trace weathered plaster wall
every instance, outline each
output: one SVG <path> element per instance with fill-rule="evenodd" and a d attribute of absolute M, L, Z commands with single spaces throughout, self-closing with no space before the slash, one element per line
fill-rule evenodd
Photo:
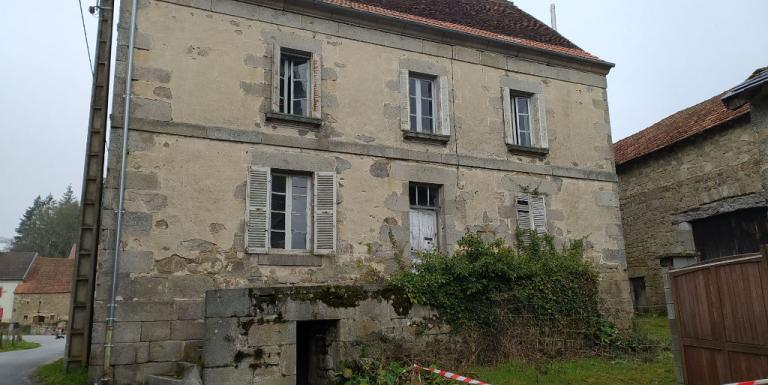
<path fill-rule="evenodd" d="M 659 258 L 696 253 L 690 226 L 686 223 L 674 223 L 675 215 L 707 204 L 729 198 L 763 192 L 760 177 L 760 155 L 757 143 L 758 133 L 753 125 L 742 120 L 735 127 L 712 130 L 696 137 L 625 165 L 618 168 L 621 206 L 629 277 L 645 277 L 649 306 L 662 311 L 665 303 Z"/>
<path fill-rule="evenodd" d="M 13 322 L 18 322 L 22 325 L 31 325 L 33 322 L 33 317 L 37 315 L 41 315 L 45 317 L 45 324 L 56 324 L 62 321 L 66 321 L 69 315 L 70 293 L 52 293 L 50 294 L 16 294 L 14 297 L 14 303 Z M 51 321 L 51 316 L 56 317 Z M 27 319 L 23 319 L 26 314 Z"/>
<path fill-rule="evenodd" d="M 0 306 L 3 310 L 3 315 L 1 320 L 0 318 L 0 322 L 10 322 L 12 319 L 13 308 L 14 302 L 14 292 L 16 288 L 22 281 L 0 281 L 0 287 L 2 292 L 0 295 Z"/>
<path fill-rule="evenodd" d="M 141 382 L 146 374 L 172 371 L 172 361 L 194 359 L 205 335 L 202 298 L 207 289 L 356 282 L 375 279 L 396 269 L 398 259 L 408 259 L 408 181 L 442 184 L 441 248 L 449 251 L 466 231 L 478 231 L 510 240 L 516 224 L 514 198 L 523 189 L 537 189 L 546 196 L 548 229 L 559 240 L 589 236 L 588 258 L 596 262 L 602 274 L 603 297 L 612 309 L 627 310 L 630 305 L 611 145 L 604 76 L 461 47 L 440 44 L 277 11 L 233 1 L 186 1 L 191 7 L 160 1 L 140 0 L 135 58 L 133 111 L 129 147 L 124 226 L 113 359 L 117 384 Z M 277 266 L 282 257 L 250 255 L 243 251 L 246 171 L 251 164 L 337 172 L 338 254 L 332 257 L 297 256 L 290 259 L 296 266 Z M 317 131 L 264 121 L 270 103 L 271 41 L 310 45 L 322 52 L 322 94 L 323 126 Z M 441 146 L 403 140 L 400 125 L 398 73 L 401 65 L 431 66 L 450 75 L 453 130 L 450 143 Z M 503 77 L 541 84 L 545 101 L 551 151 L 545 159 L 508 154 L 504 144 L 500 88 Z M 98 270 L 91 362 L 94 376 L 101 361 L 114 232 L 121 131 L 113 128 L 103 208 L 102 250 Z M 116 66 L 115 117 L 120 117 L 125 67 L 125 33 L 121 33 Z"/>

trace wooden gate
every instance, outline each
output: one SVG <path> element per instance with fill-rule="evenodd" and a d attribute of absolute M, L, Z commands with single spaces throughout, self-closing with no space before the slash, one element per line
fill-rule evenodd
<path fill-rule="evenodd" d="M 691 385 L 725 384 L 740 381 L 768 378 L 768 258 L 764 245 L 762 254 L 744 255 L 710 260 L 705 263 L 671 271 L 669 275 L 676 314 L 678 340 L 681 354 L 685 383 Z"/>

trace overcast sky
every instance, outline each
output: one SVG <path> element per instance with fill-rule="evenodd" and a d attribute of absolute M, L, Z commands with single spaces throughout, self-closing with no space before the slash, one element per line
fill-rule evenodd
<path fill-rule="evenodd" d="M 614 141 L 640 130 L 670 114 L 715 95 L 737 84 L 756 68 L 768 65 L 768 24 L 764 21 L 768 12 L 768 0 L 658 0 L 636 1 L 599 0 L 556 0 L 559 31 L 578 45 L 601 58 L 617 65 L 609 76 L 609 97 Z M 21 1 L 7 1 L 0 15 L 0 72 L 3 76 L 0 88 L 0 230 L 0 237 L 12 237 L 20 216 L 36 196 L 50 193 L 58 197 L 70 183 L 79 195 L 91 88 L 91 80 L 77 0 L 42 0 L 32 4 Z M 549 0 L 516 0 L 516 5 L 549 24 Z M 96 19 L 85 13 L 91 47 L 94 47 Z M 82 0 L 84 7 L 95 4 L 95 0 Z"/>

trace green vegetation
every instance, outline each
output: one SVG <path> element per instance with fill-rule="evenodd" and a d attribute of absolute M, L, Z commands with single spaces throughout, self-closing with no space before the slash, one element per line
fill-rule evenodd
<path fill-rule="evenodd" d="M 79 369 L 70 373 L 66 373 L 64 369 L 64 362 L 62 358 L 58 360 L 40 367 L 35 373 L 34 377 L 37 381 L 39 385 L 86 385 L 88 381 L 87 369 L 83 368 Z"/>
<path fill-rule="evenodd" d="M 39 343 L 27 341 L 22 341 L 13 343 L 4 340 L 0 348 L 0 352 L 6 352 L 20 350 L 24 350 L 37 348 L 41 346 Z"/>
<path fill-rule="evenodd" d="M 621 359 L 595 358 L 585 358 L 574 360 L 554 362 L 540 368 L 527 364 L 518 362 L 489 368 L 481 368 L 474 370 L 478 377 L 494 385 L 529 385 L 533 384 L 564 385 L 674 385 L 676 381 L 671 352 L 662 352 L 650 361 L 629 358 Z"/>
<path fill-rule="evenodd" d="M 651 315 L 645 315 L 643 316 L 638 316 L 635 320 L 635 324 L 638 331 L 649 336 L 662 344 L 669 344 L 671 336 L 669 326 L 669 321 L 665 316 Z"/>
<path fill-rule="evenodd" d="M 11 242 L 11 251 L 30 252 L 36 252 L 44 256 L 67 256 L 78 234 L 78 223 L 80 211 L 80 206 L 70 185 L 59 200 L 55 200 L 50 194 L 44 198 L 38 195 L 24 213 L 16 230 L 16 235 Z"/>

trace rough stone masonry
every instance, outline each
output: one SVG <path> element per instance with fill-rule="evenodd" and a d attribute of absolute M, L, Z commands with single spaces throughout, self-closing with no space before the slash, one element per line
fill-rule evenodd
<path fill-rule="evenodd" d="M 379 280 L 411 262 L 412 210 L 409 188 L 414 182 L 439 188 L 434 244 L 440 251 L 451 252 L 462 235 L 471 230 L 511 242 L 521 214 L 520 197 L 543 197 L 543 228 L 558 241 L 587 237 L 587 256 L 601 273 L 601 295 L 607 307 L 625 322 L 631 309 L 611 143 L 606 85 L 607 63 L 556 54 L 427 30 L 410 31 L 374 15 L 354 20 L 303 5 L 319 2 L 293 2 L 214 0 L 139 0 L 128 151 L 122 253 L 118 282 L 118 303 L 112 363 L 116 384 L 140 384 L 148 374 L 172 372 L 175 361 L 195 361 L 211 332 L 206 326 L 203 301 L 207 290 L 366 283 Z M 332 179 L 335 196 L 331 250 L 250 252 L 246 247 L 248 188 L 251 169 L 316 178 L 319 174 Z M 113 126 L 104 201 L 90 361 L 92 378 L 99 376 L 103 357 L 104 323 L 111 276 L 122 127 Z M 280 47 L 305 54 L 312 60 L 312 115 L 291 120 L 275 113 Z M 436 80 L 440 135 L 416 135 L 408 131 L 408 98 L 402 74 L 425 74 Z M 526 152 L 508 145 L 507 95 L 501 90 L 515 90 L 531 97 L 539 150 Z M 126 74 L 128 4 L 121 11 L 112 125 L 121 123 L 123 85 Z"/>

